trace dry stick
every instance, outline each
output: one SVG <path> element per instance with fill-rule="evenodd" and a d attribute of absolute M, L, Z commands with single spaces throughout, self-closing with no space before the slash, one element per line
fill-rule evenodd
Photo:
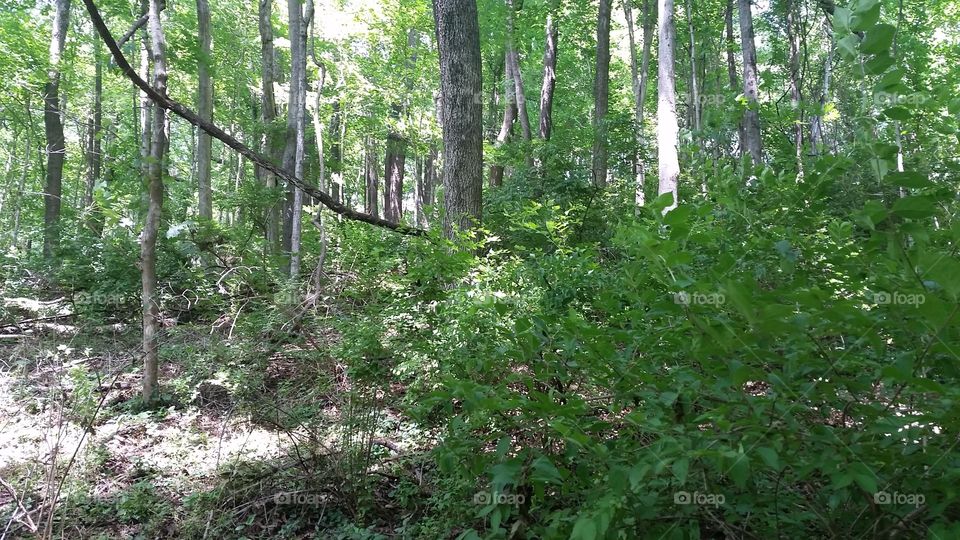
<path fill-rule="evenodd" d="M 157 105 L 172 112 L 208 133 L 256 164 L 299 188 L 309 195 L 318 200 L 332 211 L 349 219 L 366 223 L 411 236 L 425 236 L 424 230 L 395 223 L 353 210 L 335 200 L 326 192 L 308 184 L 294 175 L 273 163 L 265 157 L 242 143 L 215 125 L 201 118 L 192 110 L 160 93 L 140 77 L 127 61 L 104 22 L 93 0 L 83 0 L 95 28 L 113 56 L 116 63 L 123 73 Z"/>

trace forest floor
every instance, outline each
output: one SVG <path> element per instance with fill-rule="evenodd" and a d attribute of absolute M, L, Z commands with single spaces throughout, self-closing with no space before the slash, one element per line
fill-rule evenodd
<path fill-rule="evenodd" d="M 351 388 L 343 365 L 322 352 L 292 345 L 246 342 L 199 324 L 167 328 L 162 346 L 163 406 L 146 410 L 139 406 L 139 333 L 128 329 L 117 333 L 85 332 L 69 327 L 45 328 L 39 334 L 0 341 L 0 539 L 33 536 L 48 527 L 68 537 L 88 538 L 325 537 L 392 537 L 388 523 L 401 522 L 399 498 L 416 497 L 423 487 L 423 454 L 433 440 L 391 406 L 398 396 L 362 394 Z M 315 340 L 337 338 L 320 332 Z"/>

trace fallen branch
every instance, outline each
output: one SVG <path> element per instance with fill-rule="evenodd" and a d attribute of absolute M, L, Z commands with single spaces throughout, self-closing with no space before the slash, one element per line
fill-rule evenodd
<path fill-rule="evenodd" d="M 195 112 L 156 90 L 139 76 L 126 59 L 103 20 L 93 0 L 83 0 L 92 22 L 123 74 L 145 93 L 157 105 L 172 112 L 211 135 L 253 162 L 300 189 L 308 195 L 318 200 L 332 211 L 349 219 L 366 223 L 391 230 L 405 235 L 420 236 L 427 234 L 424 230 L 399 224 L 364 213 L 358 212 L 333 199 L 328 193 L 306 183 L 301 179 L 281 168 L 259 153 L 245 145 L 215 125 L 199 117 Z"/>

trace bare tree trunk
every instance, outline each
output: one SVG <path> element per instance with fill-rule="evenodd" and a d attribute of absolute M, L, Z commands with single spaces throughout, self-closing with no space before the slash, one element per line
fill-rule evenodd
<path fill-rule="evenodd" d="M 645 203 L 645 169 L 641 154 L 642 136 L 644 124 L 644 105 L 646 98 L 646 90 L 649 65 L 650 50 L 652 41 L 652 18 L 649 7 L 651 0 L 642 0 L 643 49 L 640 63 L 643 67 L 638 67 L 634 20 L 631 4 L 632 0 L 624 0 L 623 7 L 627 25 L 631 62 L 631 72 L 634 96 L 635 128 L 635 138 L 636 152 L 634 157 L 636 181 L 635 192 L 635 204 L 642 207 Z"/>
<path fill-rule="evenodd" d="M 553 11 L 547 14 L 545 29 L 546 38 L 543 62 L 543 78 L 540 99 L 539 134 L 540 138 L 546 141 L 551 137 L 553 125 L 553 118 L 552 114 L 554 93 L 556 84 L 557 47 L 558 35 L 558 28 L 553 19 Z M 552 9 L 556 9 L 555 3 Z"/>
<path fill-rule="evenodd" d="M 365 174 L 365 213 L 375 216 L 379 216 L 378 205 L 379 171 L 378 154 L 372 142 L 368 136 L 364 144 L 365 151 L 365 158 L 364 162 Z"/>
<path fill-rule="evenodd" d="M 44 235 L 43 254 L 45 258 L 52 258 L 59 247 L 63 168 L 65 157 L 65 140 L 61 112 L 59 89 L 61 75 L 60 62 L 64 49 L 66 35 L 69 24 L 70 0 L 56 0 L 49 52 L 49 67 L 43 92 L 45 133 L 47 145 L 47 161 L 46 180 L 44 192 Z"/>
<path fill-rule="evenodd" d="M 421 164 L 421 173 L 418 178 L 419 182 L 417 186 L 416 196 L 417 216 L 417 226 L 424 229 L 429 229 L 429 219 L 427 208 L 433 206 L 434 202 L 434 187 L 436 183 L 436 168 L 435 163 L 437 155 L 436 146 L 432 146 Z"/>
<path fill-rule="evenodd" d="M 510 52 L 508 47 L 503 57 L 505 58 L 504 67 L 505 76 L 504 81 L 504 114 L 500 129 L 495 141 L 495 149 L 501 149 L 509 140 L 513 130 L 513 125 L 517 118 L 518 110 L 515 99 L 516 91 L 516 87 L 512 80 L 513 75 L 511 65 Z M 495 163 L 490 166 L 489 181 L 490 187 L 496 187 L 502 185 L 504 173 L 504 165 L 501 163 Z"/>
<path fill-rule="evenodd" d="M 523 139 L 529 142 L 532 138 L 532 129 L 526 104 L 525 93 L 520 66 L 520 61 L 514 37 L 515 33 L 515 17 L 516 9 L 513 0 L 506 0 L 507 6 L 507 53 L 506 62 L 509 68 L 510 77 L 513 81 L 517 110 L 517 115 L 520 122 Z"/>
<path fill-rule="evenodd" d="M 403 209 L 402 205 L 403 191 L 403 183 L 405 175 L 406 153 L 407 142 L 404 135 L 392 129 L 387 136 L 386 147 L 384 191 L 384 218 L 392 222 L 398 223 L 402 220 Z M 403 108 L 398 104 L 393 104 L 391 115 L 395 122 L 399 123 Z"/>
<path fill-rule="evenodd" d="M 803 121 L 801 105 L 802 97 L 801 93 L 800 66 L 798 36 L 800 29 L 797 18 L 799 9 L 795 5 L 793 0 L 786 0 L 785 6 L 786 14 L 786 29 L 789 46 L 789 54 L 788 65 L 792 113 L 797 115 L 793 123 L 795 154 L 796 163 L 798 168 L 798 174 L 801 178 L 803 174 L 802 150 L 803 146 Z"/>
<path fill-rule="evenodd" d="M 208 0 L 196 0 L 198 24 L 198 36 L 200 43 L 198 74 L 198 114 L 207 121 L 213 121 L 213 87 L 210 73 L 211 55 L 211 31 L 210 12 Z M 201 130 L 198 135 L 197 150 L 198 206 L 198 214 L 201 219 L 211 220 L 213 216 L 212 205 L 211 166 L 212 136 Z"/>
<path fill-rule="evenodd" d="M 274 89 L 274 78 L 276 70 L 275 62 L 274 41 L 272 25 L 272 0 L 259 0 L 258 6 L 259 30 L 261 41 L 261 119 L 263 127 L 266 131 L 262 143 L 263 152 L 269 160 L 277 160 L 279 143 L 273 133 L 273 129 L 277 114 L 277 110 Z M 265 231 L 267 248 L 270 253 L 278 253 L 280 245 L 280 203 L 276 203 L 267 210 Z M 276 175 L 258 166 L 257 174 L 261 181 L 267 188 L 276 189 L 278 185 Z"/>
<path fill-rule="evenodd" d="M 158 378 L 159 321 L 160 315 L 156 270 L 156 245 L 160 224 L 163 199 L 162 165 L 166 143 L 165 135 L 166 109 L 154 104 L 153 111 L 150 158 L 147 167 L 147 188 L 149 196 L 149 204 L 141 237 L 141 258 L 140 262 L 142 290 L 143 336 L 144 362 L 142 388 L 142 399 L 145 404 L 152 404 L 159 395 Z M 164 36 L 160 20 L 160 0 L 149 0 L 149 16 L 148 23 L 150 54 L 153 66 L 153 88 L 162 95 L 166 95 L 167 79 Z"/>
<path fill-rule="evenodd" d="M 343 192 L 342 134 L 342 119 L 341 102 L 338 98 L 332 105 L 331 119 L 329 129 L 331 142 L 330 155 L 331 153 L 330 174 L 330 192 L 331 196 L 335 201 L 340 202 L 344 201 Z"/>
<path fill-rule="evenodd" d="M 755 47 L 753 23 L 750 0 L 738 0 L 738 6 L 744 69 L 744 92 L 747 102 L 747 108 L 744 112 L 743 124 L 744 128 L 744 144 L 755 166 L 762 163 L 762 148 L 758 102 L 758 81 L 756 51 Z"/>
<path fill-rule="evenodd" d="M 816 114 L 811 121 L 811 144 L 812 150 L 815 154 L 819 154 L 822 146 L 828 154 L 831 150 L 827 140 L 826 127 L 823 121 L 822 111 L 826 106 L 830 99 L 830 85 L 832 73 L 832 67 L 834 48 L 834 39 L 832 27 L 829 21 L 825 20 L 824 26 L 829 38 L 829 45 L 827 53 L 824 59 L 822 88 L 820 96 L 819 103 L 821 113 Z"/>
<path fill-rule="evenodd" d="M 31 159 L 31 154 L 33 147 L 33 124 L 32 121 L 27 124 L 25 150 L 16 192 L 14 202 L 11 245 L 15 247 L 18 245 L 21 216 L 22 201 L 23 197 L 26 180 L 30 169 Z M 31 95 L 27 94 L 25 99 L 28 118 L 30 115 Z"/>
<path fill-rule="evenodd" d="M 739 92 L 740 87 L 737 72 L 735 57 L 735 42 L 733 30 L 733 18 L 734 0 L 727 0 L 725 12 L 726 44 L 726 56 L 729 86 L 734 93 Z M 737 127 L 738 132 L 737 145 L 738 151 L 741 156 L 744 149 L 744 125 L 742 120 Z"/>
<path fill-rule="evenodd" d="M 305 7 L 301 5 L 300 0 L 288 0 L 289 35 L 291 46 L 291 71 L 288 109 L 286 143 L 283 156 L 283 168 L 298 178 L 301 178 L 303 169 L 306 96 L 306 48 L 308 27 L 313 15 L 313 1 L 307 0 Z M 302 224 L 303 191 L 297 186 L 290 185 L 288 189 L 288 204 L 284 224 L 285 228 L 284 247 L 289 253 L 289 276 L 294 279 L 298 278 L 300 267 L 300 248 Z"/>
<path fill-rule="evenodd" d="M 607 115 L 609 99 L 610 34 L 611 14 L 611 0 L 600 0 L 599 4 L 597 34 L 596 65 L 594 87 L 594 108 L 593 125 L 594 135 L 592 173 L 593 186 L 602 188 L 606 186 L 608 167 Z"/>
<path fill-rule="evenodd" d="M 691 84 L 692 116 L 692 126 L 695 131 L 699 132 L 701 128 L 701 121 L 702 115 L 698 84 L 697 72 L 696 53 L 695 36 L 692 11 L 690 7 L 690 0 L 685 0 L 685 8 L 689 33 L 689 48 L 691 75 Z"/>
<path fill-rule="evenodd" d="M 665 214 L 678 205 L 678 181 L 679 177 L 678 136 L 679 130 L 676 109 L 675 70 L 675 57 L 674 53 L 675 43 L 674 0 L 659 0 L 658 13 L 659 43 L 658 68 L 658 109 L 657 113 L 658 157 L 659 181 L 658 194 L 672 193 L 673 202 L 663 210 Z"/>
<path fill-rule="evenodd" d="M 458 230 L 468 230 L 480 224 L 482 213 L 482 173 L 483 159 L 482 106 L 476 96 L 482 95 L 482 82 L 479 26 L 476 0 L 433 0 L 435 23 L 440 62 L 442 107 L 441 119 L 443 135 L 443 179 L 445 206 L 444 233 L 449 238 L 453 238 Z"/>

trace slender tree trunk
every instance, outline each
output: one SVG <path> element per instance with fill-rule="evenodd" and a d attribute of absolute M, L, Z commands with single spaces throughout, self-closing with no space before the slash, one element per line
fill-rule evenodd
<path fill-rule="evenodd" d="M 331 142 L 330 155 L 330 195 L 335 201 L 340 202 L 344 201 L 343 192 L 343 173 L 342 150 L 342 120 L 341 101 L 338 99 L 333 102 L 329 131 Z"/>
<path fill-rule="evenodd" d="M 200 47 L 198 71 L 198 113 L 200 117 L 208 121 L 213 121 L 213 87 L 210 71 L 212 48 L 210 13 L 208 0 L 196 0 L 198 24 L 198 36 L 200 43 Z M 200 129 L 197 145 L 198 210 L 199 218 L 209 220 L 213 218 L 212 204 L 211 165 L 212 136 Z"/>
<path fill-rule="evenodd" d="M 15 198 L 12 204 L 14 205 L 13 216 L 11 245 L 15 247 L 18 246 L 22 201 L 27 177 L 29 173 L 31 162 L 31 154 L 33 147 L 33 134 L 32 121 L 27 125 L 26 134 L 26 141 L 23 161 L 20 172 Z M 29 115 L 29 111 L 31 103 L 31 96 L 28 94 L 26 98 L 26 107 Z"/>
<path fill-rule="evenodd" d="M 153 132 L 152 125 L 153 114 L 152 107 L 152 102 L 144 91 L 139 91 L 139 98 L 140 150 L 141 159 L 140 164 L 141 174 L 147 175 L 148 164 L 152 146 L 152 136 Z M 145 34 L 141 40 L 139 73 L 140 77 L 145 80 L 150 80 L 150 59 L 148 38 Z"/>
<path fill-rule="evenodd" d="M 594 86 L 594 106 L 593 127 L 595 139 L 593 146 L 592 180 L 594 186 L 602 188 L 606 186 L 608 165 L 607 117 L 609 93 L 610 35 L 611 0 L 600 0 L 599 4 L 597 32 L 596 66 Z"/>
<path fill-rule="evenodd" d="M 515 99 L 516 87 L 512 80 L 513 75 L 512 72 L 509 48 L 508 47 L 505 53 L 504 71 L 505 75 L 504 82 L 504 113 L 500 129 L 495 141 L 495 148 L 500 149 L 508 142 L 512 133 L 514 123 L 517 118 L 518 110 Z M 504 165 L 501 163 L 495 163 L 490 166 L 489 183 L 490 187 L 497 187 L 502 185 L 504 174 Z"/>
<path fill-rule="evenodd" d="M 436 184 L 437 173 L 435 164 L 437 156 L 437 150 L 435 146 L 431 146 L 422 164 L 422 174 L 418 186 L 416 195 L 417 213 L 417 226 L 425 229 L 429 229 L 429 223 L 428 208 L 434 206 L 434 188 Z"/>
<path fill-rule="evenodd" d="M 638 66 L 634 19 L 631 4 L 632 0 L 624 0 L 623 7 L 627 25 L 631 63 L 631 72 L 634 97 L 635 129 L 634 141 L 636 148 L 634 157 L 636 181 L 635 192 L 635 204 L 642 207 L 645 203 L 645 169 L 643 161 L 641 148 L 643 139 L 644 115 L 644 105 L 646 98 L 646 91 L 650 52 L 652 40 L 652 18 L 649 7 L 651 0 L 642 0 L 643 50 L 640 62 L 641 66 Z"/>
<path fill-rule="evenodd" d="M 822 146 L 827 153 L 831 152 L 827 139 L 826 127 L 823 120 L 822 112 L 826 106 L 830 99 L 830 87 L 832 72 L 832 66 L 834 50 L 834 38 L 831 24 L 828 20 L 824 20 L 824 26 L 829 38 L 829 46 L 824 61 L 822 86 L 819 101 L 819 106 L 820 112 L 813 117 L 811 123 L 811 144 L 812 150 L 815 154 L 819 154 Z"/>
<path fill-rule="evenodd" d="M 744 144 L 755 166 L 762 163 L 762 151 L 761 132 L 758 105 L 758 83 L 757 62 L 754 35 L 753 23 L 750 0 L 738 0 L 738 6 L 743 56 L 744 86 L 744 92 L 747 102 L 747 108 L 744 112 L 743 122 L 744 130 Z"/>
<path fill-rule="evenodd" d="M 276 161 L 278 157 L 278 142 L 273 130 L 277 115 L 277 109 L 274 88 L 274 77 L 276 72 L 273 29 L 272 24 L 272 0 L 259 0 L 258 6 L 259 22 L 259 30 L 261 41 L 261 121 L 265 132 L 262 142 L 263 151 L 267 158 Z M 267 209 L 265 233 L 268 252 L 277 253 L 280 247 L 280 202 Z M 257 167 L 257 175 L 268 189 L 274 190 L 278 187 L 277 176 L 265 169 Z"/>
<path fill-rule="evenodd" d="M 150 158 L 147 167 L 147 188 L 149 196 L 149 204 L 141 236 L 141 264 L 144 363 L 143 374 L 142 399 L 145 404 L 152 404 L 159 394 L 158 381 L 159 325 L 160 314 L 156 270 L 156 244 L 160 226 L 163 197 L 162 166 L 166 144 L 166 109 L 154 104 L 153 111 Z M 167 89 L 167 79 L 164 36 L 160 19 L 160 0 L 149 0 L 149 14 L 148 23 L 150 54 L 153 67 L 153 88 L 165 97 Z"/>
<path fill-rule="evenodd" d="M 801 92 L 800 65 L 798 35 L 800 28 L 798 24 L 799 10 L 793 0 L 786 0 L 785 6 L 786 14 L 786 27 L 789 50 L 788 66 L 792 113 L 798 116 L 793 119 L 795 155 L 799 178 L 803 175 L 802 149 L 803 145 L 803 118 L 801 106 L 802 98 Z"/>
<path fill-rule="evenodd" d="M 728 79 L 731 90 L 735 93 L 739 93 L 740 89 L 735 58 L 735 42 L 733 30 L 733 20 L 734 0 L 727 0 L 725 12 L 726 46 L 726 59 L 727 63 Z M 738 133 L 737 142 L 738 155 L 741 155 L 744 150 L 744 124 L 742 120 L 738 123 L 737 129 Z"/>
<path fill-rule="evenodd" d="M 365 212 L 373 216 L 379 216 L 378 205 L 379 171 L 378 154 L 372 142 L 368 136 L 364 144 L 365 151 L 365 158 L 364 162 L 365 170 Z"/>
<path fill-rule="evenodd" d="M 46 180 L 44 192 L 44 233 L 43 256 L 48 259 L 54 256 L 59 246 L 63 168 L 65 157 L 65 140 L 61 112 L 59 89 L 61 75 L 60 62 L 64 50 L 66 34 L 69 24 L 70 0 L 56 0 L 49 52 L 49 67 L 43 93 L 44 111 L 44 122 L 47 147 L 47 159 Z"/>
<path fill-rule="evenodd" d="M 685 8 L 689 34 L 689 54 L 691 74 L 691 78 L 690 82 L 691 90 L 690 95 L 692 103 L 692 126 L 695 131 L 699 132 L 701 128 L 701 121 L 702 115 L 698 84 L 697 71 L 695 33 L 693 19 L 693 13 L 690 7 L 690 0 L 685 0 Z"/>
<path fill-rule="evenodd" d="M 513 0 L 507 0 L 507 53 L 506 62 L 509 67 L 510 77 L 513 81 L 518 117 L 520 122 L 523 139 L 529 142 L 532 138 L 532 130 L 527 109 L 519 55 L 514 38 L 515 32 L 515 21 L 516 9 Z"/>
<path fill-rule="evenodd" d="M 547 14 L 545 29 L 546 40 L 543 61 L 543 78 L 540 97 L 539 137 L 545 141 L 550 140 L 553 127 L 553 102 L 556 83 L 556 75 L 558 28 L 553 19 L 553 12 Z"/>
<path fill-rule="evenodd" d="M 658 104 L 657 119 L 659 184 L 658 194 L 672 193 L 673 202 L 663 210 L 665 214 L 678 205 L 678 181 L 679 177 L 678 138 L 679 130 L 676 109 L 675 70 L 675 39 L 674 0 L 659 0 L 658 13 L 659 43 L 658 68 Z"/>
<path fill-rule="evenodd" d="M 283 156 L 283 168 L 298 178 L 302 178 L 305 137 L 306 82 L 306 48 L 308 27 L 313 15 L 313 0 L 307 0 L 306 5 L 302 6 L 299 0 L 288 0 L 289 35 L 291 46 L 291 70 L 287 125 L 286 143 Z M 303 191 L 297 186 L 289 185 L 288 190 L 288 200 L 287 211 L 284 221 L 285 230 L 284 239 L 284 248 L 289 254 L 289 276 L 294 279 L 298 278 L 300 267 L 300 247 L 302 228 Z"/>
<path fill-rule="evenodd" d="M 449 238 L 453 238 L 458 230 L 468 230 L 480 224 L 482 213 L 482 173 L 483 159 L 482 106 L 476 96 L 482 95 L 482 77 L 479 26 L 476 0 L 433 0 L 434 14 L 440 64 L 442 107 L 441 120 L 443 135 L 443 179 L 445 206 L 444 233 Z"/>

